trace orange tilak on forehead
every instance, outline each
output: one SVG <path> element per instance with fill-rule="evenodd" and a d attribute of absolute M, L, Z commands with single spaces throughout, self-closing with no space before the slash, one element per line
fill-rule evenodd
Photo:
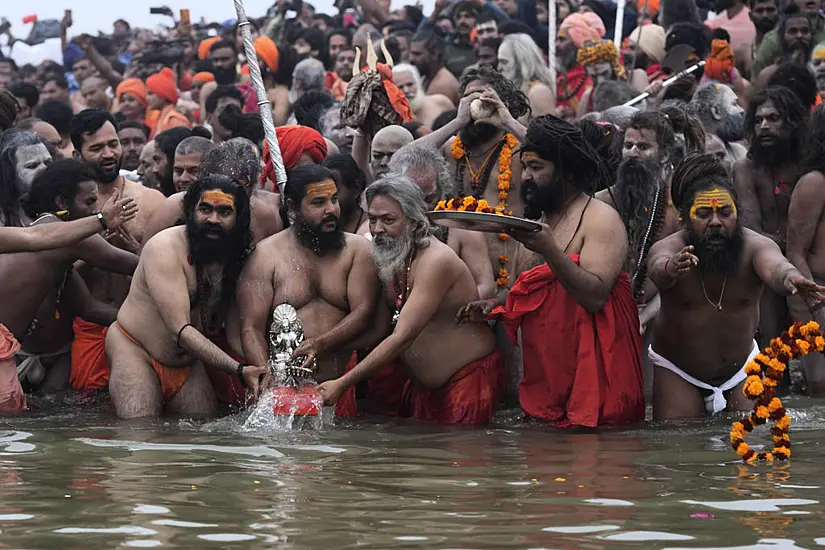
<path fill-rule="evenodd" d="M 209 203 L 214 206 L 227 205 L 234 209 L 235 207 L 235 198 L 231 195 L 223 191 L 213 189 L 204 192 L 202 195 L 201 201 Z"/>
<path fill-rule="evenodd" d="M 541 159 L 538 154 L 534 152 L 529 151 L 527 152 L 523 152 L 521 155 L 521 160 L 524 162 L 534 160 L 532 161 L 540 160 L 542 160 Z"/>
<path fill-rule="evenodd" d="M 730 207 L 735 215 L 737 212 L 735 204 L 731 195 L 728 191 L 715 188 L 709 191 L 703 191 L 697 192 L 692 206 L 690 212 L 690 219 L 696 219 L 697 210 L 705 208 L 711 209 L 714 213 L 723 208 Z"/>
<path fill-rule="evenodd" d="M 331 180 L 325 180 L 325 181 L 318 183 L 308 185 L 307 188 L 306 195 L 311 198 L 322 196 L 331 196 L 337 193 L 337 185 Z"/>

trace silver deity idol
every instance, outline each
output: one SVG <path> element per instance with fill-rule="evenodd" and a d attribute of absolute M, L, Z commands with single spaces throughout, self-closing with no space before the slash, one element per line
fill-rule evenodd
<path fill-rule="evenodd" d="M 295 308 L 285 302 L 275 308 L 272 316 L 273 320 L 269 331 L 270 349 L 269 370 L 277 385 L 299 387 L 308 383 L 312 383 L 312 370 L 301 367 L 307 357 L 291 358 L 294 352 L 304 340 L 304 331 Z"/>

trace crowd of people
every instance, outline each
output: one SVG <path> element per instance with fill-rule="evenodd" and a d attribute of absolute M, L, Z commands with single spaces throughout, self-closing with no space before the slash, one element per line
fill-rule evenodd
<path fill-rule="evenodd" d="M 825 160 L 825 41 L 821 0 L 628 1 L 620 21 L 610 0 L 437 1 L 431 13 L 385 0 L 342 0 L 335 15 L 317 13 L 309 3 L 280 1 L 249 27 L 269 106 L 252 84 L 240 25 L 193 23 L 185 9 L 162 32 L 134 28 L 120 19 L 109 36 L 72 35 L 71 11 L 61 21 L 63 59 L 18 67 L 12 58 L 0 58 L 0 296 L 0 410 L 25 410 L 25 395 L 72 391 L 83 397 L 107 392 L 118 416 L 205 415 L 248 405 L 269 388 L 269 327 L 274 307 L 289 303 L 296 311 L 306 337 L 293 355 L 313 370 L 318 390 L 340 417 L 379 413 L 438 423 L 486 424 L 498 408 L 519 406 L 529 418 L 564 426 L 620 425 L 644 420 L 648 402 L 656 419 L 683 419 L 750 407 L 742 391 L 746 363 L 793 321 L 825 320 Z M 426 213 L 437 208 L 466 209 L 471 204 L 538 221 L 541 229 L 484 233 L 433 224 Z M 825 358 L 816 353 L 803 359 L 804 392 L 825 393 Z M 270 107 L 287 180 L 279 183 L 260 113 Z M 548 60 L 548 8 L 556 10 L 555 59 Z M 699 69 L 666 85 L 667 78 L 701 62 Z"/>

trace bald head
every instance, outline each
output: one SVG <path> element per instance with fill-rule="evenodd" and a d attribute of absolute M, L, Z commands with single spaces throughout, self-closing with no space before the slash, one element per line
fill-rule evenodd
<path fill-rule="evenodd" d="M 388 172 L 388 166 L 392 155 L 402 147 L 413 142 L 414 138 L 410 132 L 404 127 L 396 125 L 392 125 L 379 130 L 375 135 L 372 142 L 372 156 L 370 166 L 373 177 L 378 178 L 382 176 Z"/>
<path fill-rule="evenodd" d="M 107 95 L 106 90 L 108 86 L 105 80 L 95 75 L 84 80 L 80 90 L 84 101 L 89 108 L 94 108 L 98 109 L 109 110 L 111 101 Z"/>

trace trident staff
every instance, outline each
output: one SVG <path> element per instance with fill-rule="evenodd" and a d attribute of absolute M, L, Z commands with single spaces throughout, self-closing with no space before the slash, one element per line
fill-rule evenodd
<path fill-rule="evenodd" d="M 282 196 L 287 179 L 284 165 L 275 130 L 271 109 L 261 75 L 258 59 L 254 47 L 249 28 L 249 23 L 242 0 L 234 0 L 238 21 L 238 25 L 242 31 L 245 53 L 250 70 L 250 74 L 256 94 L 266 138 L 275 171 L 277 187 Z"/>

